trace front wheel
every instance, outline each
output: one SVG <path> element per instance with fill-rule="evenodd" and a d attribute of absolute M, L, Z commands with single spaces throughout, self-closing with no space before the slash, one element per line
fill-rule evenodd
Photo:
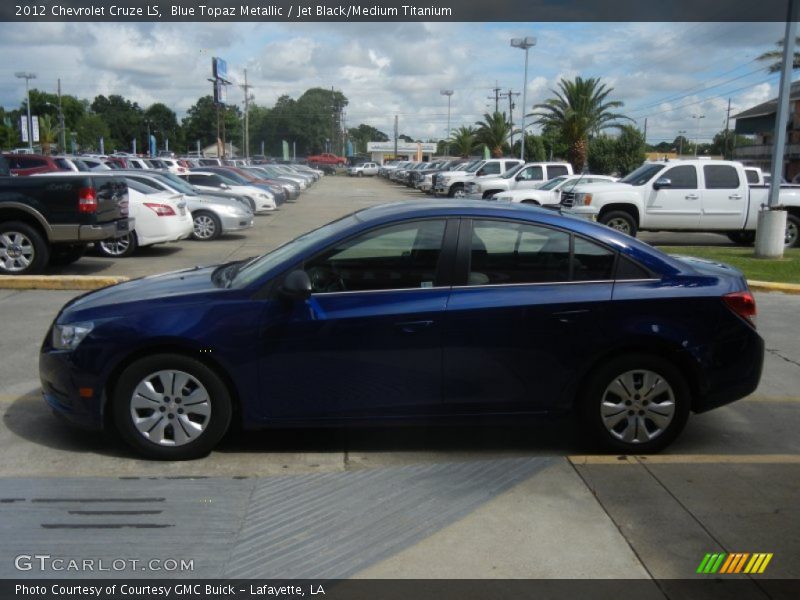
<path fill-rule="evenodd" d="M 599 222 L 604 225 L 633 237 L 635 237 L 637 232 L 637 225 L 635 220 L 628 212 L 622 211 L 611 211 L 600 216 Z"/>
<path fill-rule="evenodd" d="M 688 418 L 690 407 L 690 392 L 684 377 L 673 364 L 656 355 L 624 355 L 605 363 L 592 374 L 586 386 L 581 408 L 582 421 L 587 433 L 605 450 L 624 453 L 647 453 L 658 452 L 670 444 L 684 428 Z"/>
<path fill-rule="evenodd" d="M 466 195 L 463 184 L 456 184 L 451 187 L 449 191 L 448 196 L 452 198 L 464 198 Z"/>
<path fill-rule="evenodd" d="M 138 241 L 135 232 L 130 232 L 118 238 L 95 242 L 95 250 L 103 256 L 114 258 L 124 258 L 132 255 L 138 247 Z"/>
<path fill-rule="evenodd" d="M 113 392 L 112 405 L 114 423 L 123 439 L 139 453 L 149 458 L 165 460 L 182 460 L 198 458 L 207 455 L 222 438 L 230 426 L 232 411 L 232 402 L 227 388 L 218 375 L 206 365 L 189 357 L 173 354 L 159 354 L 143 358 L 133 363 L 123 371 Z"/>
<path fill-rule="evenodd" d="M 198 211 L 192 214 L 194 227 L 193 236 L 196 240 L 203 241 L 210 241 L 215 239 L 221 235 L 222 226 L 218 217 L 213 213 L 206 211 Z"/>

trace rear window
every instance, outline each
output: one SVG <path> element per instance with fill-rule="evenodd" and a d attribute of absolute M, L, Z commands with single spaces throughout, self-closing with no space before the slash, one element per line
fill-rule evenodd
<path fill-rule="evenodd" d="M 759 177 L 757 172 L 753 170 L 745 170 L 746 178 L 748 183 L 751 184 L 757 184 L 759 181 Z"/>
<path fill-rule="evenodd" d="M 726 165 L 707 165 L 703 167 L 705 179 L 706 189 L 738 189 L 739 185 L 739 177 L 736 168 Z"/>
<path fill-rule="evenodd" d="M 553 166 L 548 166 L 547 168 L 548 174 L 548 178 L 551 179 L 555 177 L 563 176 L 568 175 L 568 170 L 566 166 L 562 165 L 557 165 Z"/>

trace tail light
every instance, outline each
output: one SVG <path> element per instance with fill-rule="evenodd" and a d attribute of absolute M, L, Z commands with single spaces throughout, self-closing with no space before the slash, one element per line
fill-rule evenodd
<path fill-rule="evenodd" d="M 79 213 L 96 213 L 98 206 L 96 191 L 93 187 L 84 187 L 79 189 L 78 198 L 78 209 Z"/>
<path fill-rule="evenodd" d="M 172 207 L 168 205 L 155 203 L 149 203 L 145 202 L 144 205 L 154 211 L 159 217 L 164 216 L 173 216 L 176 214 Z"/>
<path fill-rule="evenodd" d="M 723 300 L 728 307 L 735 313 L 750 323 L 755 329 L 757 312 L 755 299 L 749 291 L 743 291 L 741 292 L 730 293 L 723 296 Z"/>

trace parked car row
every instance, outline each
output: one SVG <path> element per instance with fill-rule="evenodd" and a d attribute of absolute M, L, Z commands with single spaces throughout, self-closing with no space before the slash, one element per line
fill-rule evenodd
<path fill-rule="evenodd" d="M 243 231 L 253 226 L 255 215 L 274 211 L 282 202 L 291 201 L 321 177 L 321 173 L 312 169 L 281 165 L 261 165 L 192 167 L 177 173 L 168 168 L 140 168 L 60 169 L 9 177 L 11 161 L 4 157 L 0 161 L 0 170 L 7 180 L 0 193 L 0 275 L 35 274 L 49 265 L 66 265 L 78 260 L 90 246 L 100 255 L 116 258 L 131 256 L 141 247 L 191 238 L 200 241 L 211 241 L 227 233 Z M 48 165 L 59 157 L 45 157 Z"/>

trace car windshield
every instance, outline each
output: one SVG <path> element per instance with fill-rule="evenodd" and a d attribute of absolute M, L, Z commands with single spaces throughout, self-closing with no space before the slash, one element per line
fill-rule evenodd
<path fill-rule="evenodd" d="M 337 220 L 311 231 L 296 238 L 268 253 L 256 258 L 245 264 L 240 268 L 231 282 L 229 287 L 238 288 L 243 288 L 258 280 L 265 274 L 294 255 L 302 253 L 319 241 L 348 227 L 353 223 L 356 217 L 352 213 Z"/>
<path fill-rule="evenodd" d="M 620 183 L 624 183 L 636 186 L 642 186 L 652 179 L 655 175 L 663 169 L 665 165 L 661 164 L 645 163 L 622 179 L 621 178 Z"/>
<path fill-rule="evenodd" d="M 215 170 L 211 172 L 216 174 L 229 179 L 240 185 L 248 185 L 252 182 L 246 178 L 238 173 L 233 172 L 229 171 L 222 172 L 222 171 Z"/>
<path fill-rule="evenodd" d="M 517 165 L 510 169 L 500 176 L 502 178 L 509 179 L 514 177 L 526 164 L 522 163 Z"/>
<path fill-rule="evenodd" d="M 551 190 L 555 188 L 569 179 L 568 177 L 557 177 L 552 179 L 541 186 L 539 189 L 544 190 Z"/>
<path fill-rule="evenodd" d="M 168 181 L 171 187 L 187 195 L 194 196 L 198 195 L 193 187 L 175 174 L 168 172 L 162 172 L 158 174 L 158 176 Z"/>
<path fill-rule="evenodd" d="M 482 160 L 480 160 L 475 162 L 471 163 L 464 168 L 463 170 L 470 173 L 475 172 L 486 162 Z"/>

